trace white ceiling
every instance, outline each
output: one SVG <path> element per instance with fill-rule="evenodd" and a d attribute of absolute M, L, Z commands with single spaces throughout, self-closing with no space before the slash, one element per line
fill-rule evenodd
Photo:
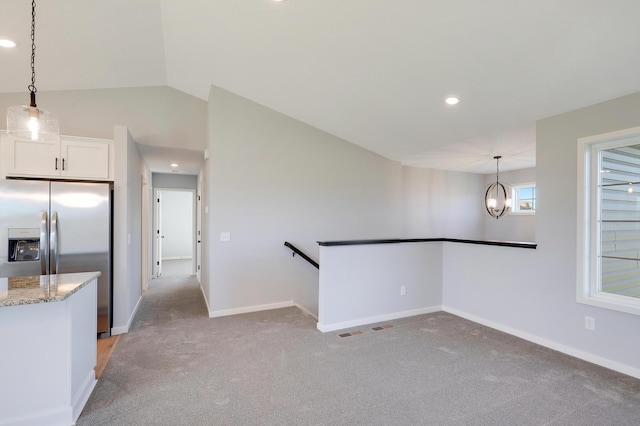
<path fill-rule="evenodd" d="M 502 154 L 501 170 L 535 166 L 535 120 L 640 91 L 640 24 L 640 0 L 286 0 L 279 2 L 268 0 L 38 0 L 37 12 L 37 86 L 41 91 L 54 90 L 166 85 L 206 100 L 211 83 L 248 98 L 404 164 L 485 173 L 495 171 L 494 155 Z M 0 92 L 26 92 L 29 76 L 29 38 L 30 2 L 23 0 L 1 0 L 0 37 L 16 40 L 18 48 L 0 51 Z M 456 107 L 446 106 L 442 100 L 453 93 L 463 100 Z"/>

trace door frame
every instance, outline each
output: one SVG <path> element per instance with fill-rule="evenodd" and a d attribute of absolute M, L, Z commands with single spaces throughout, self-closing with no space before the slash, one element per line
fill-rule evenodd
<path fill-rule="evenodd" d="M 153 188 L 153 204 L 154 202 L 153 215 L 153 278 L 159 278 L 162 274 L 162 211 L 161 207 L 162 199 L 162 192 L 187 192 L 192 194 L 192 259 L 191 274 L 197 274 L 198 240 L 202 239 L 197 235 L 198 225 L 197 221 L 198 217 L 197 213 L 198 201 L 198 197 L 197 190 L 192 188 Z"/>

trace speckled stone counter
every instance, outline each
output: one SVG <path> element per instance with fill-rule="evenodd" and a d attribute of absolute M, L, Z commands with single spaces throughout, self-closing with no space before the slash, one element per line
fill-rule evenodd
<path fill-rule="evenodd" d="M 92 280 L 100 276 L 100 272 L 88 272 L 84 273 L 77 273 L 39 276 L 29 276 L 5 278 L 0 278 L 0 307 L 7 306 L 15 306 L 27 304 L 45 303 L 62 301 L 79 290 Z"/>
<path fill-rule="evenodd" d="M 52 275 L 48 276 L 31 276 L 0 279 L 0 366 L 4 366 L 0 383 L 0 425 L 31 425 L 68 426 L 74 424 L 96 384 L 94 368 L 96 364 L 97 296 L 97 272 Z"/>

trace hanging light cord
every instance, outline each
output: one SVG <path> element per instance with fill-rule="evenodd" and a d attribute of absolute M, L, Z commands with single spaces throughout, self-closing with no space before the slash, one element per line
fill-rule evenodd
<path fill-rule="evenodd" d="M 496 184 L 500 183 L 499 182 L 499 159 L 502 157 L 500 156 L 496 156 L 494 157 L 496 160 Z"/>
<path fill-rule="evenodd" d="M 31 83 L 28 87 L 31 94 L 30 97 L 30 107 L 37 107 L 36 102 L 36 95 L 37 89 L 35 85 L 35 48 L 36 50 L 35 41 L 35 9 L 36 5 L 35 0 L 32 0 L 32 11 L 31 34 L 31 71 L 32 69 Z"/>

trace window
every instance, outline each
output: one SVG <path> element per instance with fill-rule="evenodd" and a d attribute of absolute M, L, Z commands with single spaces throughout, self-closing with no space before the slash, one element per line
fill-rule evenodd
<path fill-rule="evenodd" d="M 513 207 L 511 213 L 514 214 L 535 214 L 536 206 L 536 183 L 528 183 L 524 184 L 512 185 L 512 203 Z"/>
<path fill-rule="evenodd" d="M 579 302 L 640 315 L 640 127 L 625 131 L 579 139 L 578 144 L 580 159 L 578 166 L 578 278 L 577 298 Z"/>

